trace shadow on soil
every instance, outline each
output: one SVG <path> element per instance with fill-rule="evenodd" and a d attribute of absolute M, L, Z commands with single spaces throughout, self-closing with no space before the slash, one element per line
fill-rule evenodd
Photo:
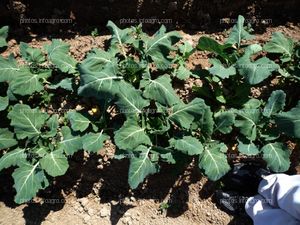
<path fill-rule="evenodd" d="M 39 203 L 27 203 L 23 209 L 24 217 L 26 221 L 26 225 L 40 225 L 45 219 L 51 211 L 58 211 L 64 207 L 65 200 L 62 194 L 67 195 L 75 192 L 77 198 L 87 197 L 90 193 L 99 197 L 101 203 L 116 202 L 116 204 L 112 204 L 111 211 L 111 223 L 115 225 L 127 210 L 135 206 L 123 203 L 125 197 L 133 197 L 136 199 L 151 199 L 157 202 L 164 202 L 168 204 L 166 215 L 170 217 L 178 217 L 188 210 L 189 190 L 189 185 L 198 182 L 202 177 L 200 171 L 195 168 L 191 168 L 184 164 L 174 167 L 175 166 L 162 165 L 161 172 L 155 176 L 151 176 L 144 185 L 133 191 L 130 190 L 127 181 L 128 161 L 124 160 L 120 161 L 112 160 L 101 169 L 97 169 L 98 161 L 100 156 L 92 156 L 85 160 L 82 152 L 75 155 L 70 162 L 70 167 L 66 175 L 60 177 L 55 180 L 55 184 L 44 190 L 39 192 L 37 202 L 42 201 Z M 14 208 L 17 206 L 13 200 L 15 194 L 12 188 L 13 184 L 10 174 L 13 170 L 5 170 L 0 177 L 1 188 L 0 191 L 0 201 L 4 202 L 8 207 Z M 213 195 L 215 188 L 215 182 L 206 182 L 199 194 L 199 198 L 208 198 Z M 233 218 L 232 224 L 242 224 L 235 221 L 241 221 L 241 218 Z M 252 224 L 248 223 L 243 222 L 243 224 Z M 242 217 L 242 221 L 245 221 Z"/>

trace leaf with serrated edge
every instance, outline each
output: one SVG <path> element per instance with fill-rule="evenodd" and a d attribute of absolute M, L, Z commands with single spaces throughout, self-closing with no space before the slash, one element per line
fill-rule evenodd
<path fill-rule="evenodd" d="M 284 109 L 286 97 L 286 94 L 281 90 L 275 90 L 277 91 L 273 91 L 269 99 L 268 100 L 266 105 L 263 111 L 263 115 L 267 117 L 271 117 L 270 116 L 275 114 Z"/>
<path fill-rule="evenodd" d="M 83 132 L 84 131 L 88 128 L 91 123 L 91 121 L 85 116 L 78 112 L 74 111 L 71 111 L 67 113 L 67 116 L 70 121 L 72 129 L 75 131 L 79 131 Z"/>
<path fill-rule="evenodd" d="M 79 150 L 82 149 L 82 137 L 78 135 L 76 135 L 74 136 L 71 132 L 70 128 L 65 126 L 61 129 L 63 140 L 59 143 L 64 150 L 67 155 L 72 155 Z"/>
<path fill-rule="evenodd" d="M 230 167 L 227 161 L 227 158 L 223 151 L 225 151 L 220 149 L 225 145 L 223 144 L 214 144 L 213 146 L 209 145 L 205 146 L 203 154 L 200 155 L 199 160 L 199 166 L 200 168 L 205 170 L 205 174 L 207 175 L 209 179 L 215 181 L 219 179 L 227 173 L 230 169 Z"/>
<path fill-rule="evenodd" d="M 244 143 L 239 140 L 238 139 L 239 144 L 238 145 L 238 149 L 240 153 L 251 156 L 252 155 L 257 155 L 259 152 L 259 150 L 254 143 L 250 142 L 248 143 Z"/>
<path fill-rule="evenodd" d="M 17 193 L 15 197 L 15 202 L 19 204 L 26 202 L 32 199 L 40 189 L 42 189 L 49 185 L 48 181 L 43 171 L 44 170 L 38 170 L 39 164 L 39 162 L 33 165 L 32 165 L 27 162 L 23 162 L 13 173 L 12 176 L 14 179 L 14 189 L 15 187 Z"/>
<path fill-rule="evenodd" d="M 103 148 L 104 141 L 108 140 L 109 138 L 109 136 L 103 133 L 103 129 L 100 133 L 89 133 L 82 137 L 83 149 L 89 152 L 97 153 L 99 150 Z"/>
<path fill-rule="evenodd" d="M 18 148 L 16 149 L 8 152 L 3 155 L 0 159 L 0 171 L 6 168 L 8 168 L 12 166 L 16 166 L 21 160 L 26 158 L 28 156 L 24 153 L 25 151 L 25 149 Z"/>
<path fill-rule="evenodd" d="M 10 112 L 9 111 L 8 117 L 11 121 L 11 126 L 13 126 L 15 132 L 18 139 L 31 138 L 38 136 L 41 134 L 41 129 L 45 122 L 49 116 L 45 113 L 41 112 L 42 111 L 38 108 L 31 109 L 28 105 L 18 104 L 16 104 Z"/>
<path fill-rule="evenodd" d="M 41 159 L 40 160 L 41 167 L 51 176 L 53 177 L 60 176 L 65 174 L 69 166 L 67 157 L 65 156 L 61 150 L 56 150 L 47 154 Z"/>
<path fill-rule="evenodd" d="M 142 93 L 141 91 L 136 89 L 130 84 L 126 82 L 122 82 L 119 92 L 117 93 L 118 99 L 119 100 L 115 103 L 120 107 L 120 112 L 125 114 L 127 116 L 131 114 L 138 114 L 142 113 L 142 109 L 150 104 L 150 101 L 145 99 L 142 97 Z"/>
<path fill-rule="evenodd" d="M 131 188 L 134 189 L 138 187 L 138 186 L 148 175 L 153 174 L 158 172 L 158 167 L 156 164 L 152 163 L 148 156 L 151 149 L 151 147 L 140 146 L 134 150 L 136 151 L 134 152 L 140 151 L 140 153 L 138 157 L 135 156 L 130 158 L 130 163 L 128 175 L 128 181 Z"/>
<path fill-rule="evenodd" d="M 141 81 L 141 88 L 145 88 L 143 93 L 144 97 L 152 99 L 157 101 L 162 104 L 166 106 L 171 106 L 179 102 L 179 98 L 176 94 L 176 93 L 171 84 L 171 80 L 169 75 L 164 75 L 154 80 L 150 79 L 145 79 Z"/>
<path fill-rule="evenodd" d="M 14 134 L 11 132 L 6 128 L 0 128 L 0 149 L 5 149 L 13 146 L 17 144 L 17 142 L 14 138 Z"/>
<path fill-rule="evenodd" d="M 190 155 L 198 155 L 202 153 L 203 151 L 203 146 L 201 142 L 197 139 L 191 136 L 184 136 L 183 138 L 179 139 L 172 138 L 169 140 L 170 146 L 182 152 L 183 153 Z"/>
<path fill-rule="evenodd" d="M 263 153 L 263 158 L 267 163 L 267 165 L 272 171 L 277 172 L 284 172 L 288 170 L 290 166 L 290 162 L 289 158 L 290 156 L 289 150 L 285 145 L 281 143 L 276 142 L 274 143 L 270 143 L 264 146 L 261 150 Z"/>
<path fill-rule="evenodd" d="M 121 149 L 127 150 L 131 150 L 136 148 L 137 147 L 142 144 L 151 145 L 151 141 L 147 134 L 145 132 L 145 128 L 141 128 L 134 119 L 131 118 L 126 120 L 121 128 L 115 132 L 115 136 L 114 137 L 116 145 Z"/>

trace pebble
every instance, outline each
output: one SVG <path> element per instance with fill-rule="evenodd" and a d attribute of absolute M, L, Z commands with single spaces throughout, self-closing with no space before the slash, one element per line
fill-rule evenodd
<path fill-rule="evenodd" d="M 110 215 L 110 211 L 106 208 L 102 208 L 100 211 L 100 217 L 105 218 L 103 217 L 108 217 Z"/>

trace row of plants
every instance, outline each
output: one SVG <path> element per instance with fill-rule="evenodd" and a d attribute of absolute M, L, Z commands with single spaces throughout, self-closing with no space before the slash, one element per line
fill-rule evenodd
<path fill-rule="evenodd" d="M 163 25 L 152 37 L 142 31 L 142 26 L 120 29 L 110 20 L 107 25 L 112 34 L 107 49 L 94 49 L 79 63 L 69 53 L 70 45 L 56 38 L 41 49 L 31 47 L 25 43 L 20 43 L 21 59 L 17 61 L 12 54 L 7 58 L 0 56 L 0 147 L 2 156 L 0 160 L 0 170 L 11 167 L 15 168 L 12 175 L 16 192 L 15 203 L 23 203 L 33 198 L 39 190 L 48 187 L 55 177 L 63 175 L 68 171 L 70 156 L 81 150 L 96 154 L 102 149 L 106 140 L 111 139 L 117 148 L 114 158 L 118 159 L 129 158 L 130 163 L 128 177 L 129 186 L 134 190 L 149 175 L 159 172 L 161 163 L 175 164 L 190 159 L 195 159 L 201 171 L 210 179 L 216 181 L 230 170 L 230 163 L 227 157 L 229 144 L 234 140 L 240 155 L 258 156 L 264 159 L 268 168 L 275 172 L 284 172 L 290 168 L 290 151 L 286 145 L 287 139 L 296 142 L 300 137 L 300 106 L 299 95 L 285 93 L 288 84 L 299 85 L 300 77 L 300 44 L 280 33 L 274 33 L 271 40 L 263 45 L 257 44 L 249 44 L 254 37 L 244 25 L 244 18 L 239 16 L 237 23 L 232 29 L 226 42 L 221 44 L 209 37 L 201 37 L 195 49 L 189 42 L 181 41 L 181 36 L 177 31 L 167 32 Z M 186 63 L 195 51 L 209 51 L 211 65 L 210 69 L 192 70 L 187 68 Z M 191 78 L 200 78 L 203 82 L 202 87 L 193 87 L 193 93 L 196 97 L 189 101 L 177 94 L 174 87 Z M 251 97 L 251 87 L 257 88 L 275 78 L 279 79 L 279 83 L 267 99 L 258 99 Z M 0 31 L 0 47 L 3 51 L 7 45 L 8 27 L 2 27 Z M 67 108 L 55 107 L 49 112 L 48 107 L 61 99 L 69 101 Z M 78 103 L 83 105 L 80 110 L 75 107 Z"/>

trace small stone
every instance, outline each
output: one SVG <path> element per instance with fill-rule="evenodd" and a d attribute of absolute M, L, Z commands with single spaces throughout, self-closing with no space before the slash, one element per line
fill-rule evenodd
<path fill-rule="evenodd" d="M 136 200 L 136 198 L 132 196 L 131 198 L 130 196 L 130 200 L 133 202 L 137 201 Z"/>
<path fill-rule="evenodd" d="M 105 218 L 103 217 L 108 217 L 110 215 L 110 211 L 106 208 L 102 208 L 100 211 L 100 217 Z"/>
<path fill-rule="evenodd" d="M 84 207 L 88 204 L 89 200 L 86 198 L 82 198 L 78 200 L 83 207 Z"/>

